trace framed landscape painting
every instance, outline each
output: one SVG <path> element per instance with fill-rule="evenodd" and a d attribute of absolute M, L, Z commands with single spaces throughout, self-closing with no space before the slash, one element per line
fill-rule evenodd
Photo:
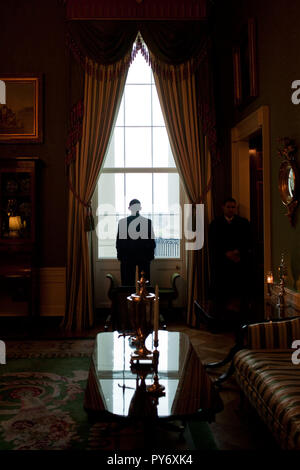
<path fill-rule="evenodd" d="M 29 143 L 42 142 L 42 75 L 9 75 L 0 73 L 0 143 Z"/>

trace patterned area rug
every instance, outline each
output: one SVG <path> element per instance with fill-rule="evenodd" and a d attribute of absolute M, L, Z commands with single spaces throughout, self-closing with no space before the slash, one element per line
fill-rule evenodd
<path fill-rule="evenodd" d="M 83 408 L 83 401 L 91 355 L 93 350 L 94 340 L 19 341 L 7 341 L 6 346 L 7 350 L 6 365 L 0 365 L 0 450 L 100 450 L 105 451 L 118 450 L 145 449 L 145 444 L 141 430 L 138 426 L 121 427 L 112 423 L 90 423 Z M 207 423 L 192 424 L 181 437 L 176 433 L 158 429 L 156 439 L 161 449 L 191 450 L 196 449 L 217 449 Z"/>

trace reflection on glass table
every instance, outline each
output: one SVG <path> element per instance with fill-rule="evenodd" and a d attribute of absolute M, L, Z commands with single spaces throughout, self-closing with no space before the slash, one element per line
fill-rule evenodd
<path fill-rule="evenodd" d="M 115 418 L 139 417 L 137 412 L 140 408 L 140 418 L 151 417 L 170 419 L 194 416 L 204 419 L 212 420 L 215 413 L 221 410 L 223 406 L 218 393 L 206 372 L 191 344 L 187 335 L 177 332 L 159 331 L 159 358 L 157 372 L 158 384 L 164 387 L 163 393 L 160 393 L 149 399 L 149 386 L 153 385 L 155 376 L 154 370 L 149 363 L 140 368 L 131 369 L 130 357 L 133 350 L 129 336 L 120 336 L 118 332 L 111 332 L 99 333 L 96 338 L 94 352 L 92 357 L 85 399 L 85 407 L 86 411 L 98 417 L 110 415 Z M 154 351 L 153 336 L 151 333 L 146 340 L 146 347 Z M 142 409 L 142 403 L 149 408 L 149 413 Z M 140 404 L 136 403 L 139 396 Z M 134 405 L 135 412 L 131 413 Z"/>

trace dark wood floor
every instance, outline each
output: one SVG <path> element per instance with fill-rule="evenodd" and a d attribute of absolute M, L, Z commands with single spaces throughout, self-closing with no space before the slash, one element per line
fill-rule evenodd
<path fill-rule="evenodd" d="M 240 392 L 233 375 L 229 380 L 222 384 L 220 392 L 224 405 L 224 410 L 216 416 L 215 422 L 210 424 L 211 429 L 220 450 L 269 450 L 278 449 L 278 446 L 269 431 L 259 418 L 248 402 L 244 399 L 241 407 Z M 198 329 L 193 329 L 179 325 L 170 325 L 169 330 L 178 329 L 189 335 L 190 339 L 203 363 L 221 361 L 234 344 L 234 333 L 228 332 L 215 334 L 208 331 L 203 326 Z M 212 369 L 208 370 L 210 376 L 214 380 L 222 373 L 226 371 L 229 366 L 225 366 L 219 369 Z"/>
<path fill-rule="evenodd" d="M 221 386 L 220 392 L 224 405 L 224 410 L 216 416 L 215 422 L 210 425 L 219 449 L 224 450 L 274 450 L 278 447 L 268 430 L 247 402 L 241 408 L 239 389 L 233 377 Z M 95 327 L 80 333 L 66 333 L 60 326 L 60 318 L 39 318 L 31 322 L 24 318 L 12 318 L 6 319 L 0 318 L 0 340 L 16 339 L 21 341 L 27 339 L 53 339 L 65 337 L 86 337 L 94 338 L 99 331 L 103 330 L 104 321 L 102 317 L 98 319 Z M 203 326 L 198 329 L 190 328 L 184 325 L 182 321 L 168 322 L 167 329 L 186 333 L 190 338 L 199 356 L 204 363 L 223 359 L 226 354 L 234 343 L 234 336 L 232 332 L 212 333 Z M 226 370 L 226 366 L 217 370 L 212 368 L 209 373 L 213 380 Z"/>

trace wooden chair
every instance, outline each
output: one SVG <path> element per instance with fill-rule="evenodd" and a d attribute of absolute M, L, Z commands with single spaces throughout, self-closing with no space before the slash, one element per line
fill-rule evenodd
<path fill-rule="evenodd" d="M 162 311 L 166 311 L 165 312 L 168 316 L 172 316 L 173 306 L 173 301 L 178 298 L 178 291 L 177 287 L 176 282 L 180 275 L 180 274 L 176 272 L 171 275 L 170 282 L 170 287 L 160 287 L 159 290 L 160 306 Z"/>

